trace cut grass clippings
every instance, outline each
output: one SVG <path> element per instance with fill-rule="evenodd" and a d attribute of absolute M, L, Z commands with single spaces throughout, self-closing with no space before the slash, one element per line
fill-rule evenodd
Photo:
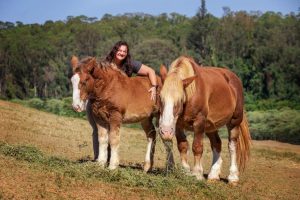
<path fill-rule="evenodd" d="M 101 167 L 93 162 L 72 161 L 62 158 L 44 155 L 41 151 L 34 147 L 28 146 L 13 146 L 3 142 L 0 142 L 0 154 L 14 158 L 18 160 L 26 161 L 30 166 L 53 172 L 58 173 L 64 176 L 80 180 L 101 181 L 107 183 L 114 183 L 122 186 L 131 187 L 138 187 L 150 189 L 159 196 L 164 197 L 168 195 L 176 196 L 177 193 L 182 194 L 179 196 L 186 196 L 193 195 L 194 197 L 207 198 L 222 199 L 226 198 L 226 191 L 224 194 L 224 188 L 220 190 L 220 188 L 227 185 L 224 183 L 210 185 L 205 182 L 196 180 L 194 176 L 187 176 L 180 170 L 175 170 L 172 172 L 159 171 L 159 170 L 147 174 L 141 171 L 127 167 L 112 171 Z"/>

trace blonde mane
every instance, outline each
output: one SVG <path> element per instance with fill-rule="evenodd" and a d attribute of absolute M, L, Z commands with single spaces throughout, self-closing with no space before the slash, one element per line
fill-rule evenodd
<path fill-rule="evenodd" d="M 192 63 L 194 62 L 191 58 L 183 56 L 182 56 L 173 61 L 171 65 L 166 79 L 164 83 L 163 88 L 161 92 L 161 96 L 163 101 L 168 98 L 172 98 L 173 99 L 175 104 L 179 103 L 180 102 L 184 102 L 192 96 L 194 95 L 196 87 L 195 86 L 195 81 L 192 81 L 192 83 L 188 85 L 185 89 L 183 87 L 182 80 L 194 76 L 195 74 Z"/>

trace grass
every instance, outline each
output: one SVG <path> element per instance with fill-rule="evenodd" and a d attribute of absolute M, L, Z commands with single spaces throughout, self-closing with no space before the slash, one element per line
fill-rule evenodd
<path fill-rule="evenodd" d="M 295 162 L 300 163 L 300 155 L 296 153 L 292 152 L 280 152 L 267 149 L 258 149 L 255 151 L 261 155 L 259 156 L 262 156 L 269 159 L 275 159 L 277 160 L 288 159 Z"/>
<path fill-rule="evenodd" d="M 125 167 L 114 171 L 110 171 L 102 168 L 95 163 L 91 162 L 72 161 L 62 158 L 44 155 L 41 151 L 34 147 L 30 146 L 15 146 L 2 142 L 0 144 L 0 153 L 6 156 L 12 157 L 17 160 L 26 161 L 31 167 L 40 168 L 47 171 L 54 172 L 66 177 L 87 181 L 91 180 L 117 184 L 120 186 L 133 187 L 139 187 L 146 188 L 153 191 L 158 196 L 176 195 L 178 193 L 206 198 L 213 197 L 217 199 L 225 199 L 224 193 L 220 193 L 216 186 L 217 185 L 210 185 L 202 181 L 198 181 L 193 177 L 187 176 L 180 170 L 176 170 L 171 173 L 168 173 L 162 170 L 155 171 L 149 174 L 146 174 L 140 170 L 133 169 L 130 167 Z"/>
<path fill-rule="evenodd" d="M 241 174 L 240 183 L 237 187 L 232 187 L 226 182 L 229 171 L 229 164 L 230 160 L 227 147 L 227 140 L 223 140 L 222 156 L 223 160 L 223 170 L 221 174 L 221 181 L 210 183 L 206 181 L 197 181 L 194 177 L 186 176 L 179 168 L 179 155 L 175 144 L 173 148 L 177 167 L 173 172 L 164 171 L 165 157 L 165 151 L 160 138 L 157 139 L 154 168 L 153 172 L 145 174 L 142 170 L 142 166 L 147 144 L 145 135 L 141 130 L 122 127 L 120 132 L 121 136 L 120 157 L 120 168 L 115 171 L 110 171 L 99 166 L 90 160 L 93 156 L 91 136 L 91 128 L 86 120 L 75 118 L 59 116 L 29 108 L 10 102 L 0 101 L 0 164 L 0 199 L 126 199 L 242 199 L 298 199 L 300 192 L 298 188 L 300 181 L 300 165 L 299 160 L 300 146 L 273 142 L 254 141 L 251 160 L 248 164 L 245 172 Z M 206 138 L 204 144 L 203 166 L 206 177 L 211 164 L 211 150 Z M 190 148 L 189 162 L 192 166 L 193 158 Z M 187 138 L 191 145 L 192 135 Z"/>

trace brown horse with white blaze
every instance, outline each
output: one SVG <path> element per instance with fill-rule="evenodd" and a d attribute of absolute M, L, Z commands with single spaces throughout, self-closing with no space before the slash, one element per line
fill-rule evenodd
<path fill-rule="evenodd" d="M 243 107 L 244 103 L 242 82 L 234 73 L 227 69 L 214 67 L 199 67 L 192 58 L 181 56 L 171 63 L 169 73 L 163 65 L 161 68 L 161 74 L 163 82 L 163 86 L 160 94 L 161 106 L 161 114 L 159 122 L 160 135 L 163 140 L 170 140 L 175 134 L 176 136 L 183 166 L 188 169 L 187 158 L 187 142 L 186 137 L 183 133 L 184 129 L 189 130 L 194 132 L 194 138 L 192 146 L 194 157 L 194 166 L 192 172 L 198 179 L 203 179 L 203 170 L 201 160 L 203 149 L 203 137 L 205 132 L 212 143 L 213 156 L 213 163 L 207 179 L 212 180 L 219 179 L 221 170 L 222 160 L 220 155 L 221 149 L 221 141 L 217 133 L 219 128 L 226 125 L 228 130 L 229 145 L 228 145 L 231 159 L 230 166 L 230 173 L 228 177 L 229 183 L 236 184 L 239 180 L 239 169 L 244 169 L 246 161 L 249 159 L 251 138 L 245 113 Z"/>
<path fill-rule="evenodd" d="M 151 84 L 148 78 L 139 76 L 130 78 L 113 64 L 106 62 L 101 62 L 92 57 L 88 57 L 79 61 L 77 57 L 73 56 L 71 60 L 71 64 L 73 68 L 73 75 L 71 79 L 73 88 L 73 109 L 79 112 L 87 110 L 89 121 L 94 130 L 93 133 L 94 146 L 97 145 L 95 134 L 99 136 L 99 156 L 95 152 L 96 158 L 100 165 L 105 166 L 108 158 L 108 144 L 110 145 L 111 151 L 111 156 L 109 162 L 109 169 L 114 169 L 118 167 L 119 163 L 119 151 L 120 137 L 119 130 L 122 123 L 129 123 L 140 122 L 146 134 L 148 142 L 145 159 L 144 171 L 150 170 L 153 165 L 156 137 L 156 133 L 155 128 L 152 122 L 153 117 L 158 117 L 158 107 L 155 101 L 151 100 L 149 90 Z M 174 165 L 173 155 L 171 149 L 167 148 L 168 153 L 167 160 L 169 165 Z M 161 80 L 157 76 L 157 82 L 161 89 Z"/>

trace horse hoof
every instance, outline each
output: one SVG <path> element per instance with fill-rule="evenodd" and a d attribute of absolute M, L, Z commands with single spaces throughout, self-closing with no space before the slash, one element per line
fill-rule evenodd
<path fill-rule="evenodd" d="M 238 181 L 236 180 L 232 180 L 234 181 L 229 181 L 228 185 L 229 183 L 229 185 L 234 187 L 238 185 Z"/>
<path fill-rule="evenodd" d="M 146 173 L 151 170 L 152 166 L 148 163 L 146 163 L 143 168 L 144 172 Z"/>
<path fill-rule="evenodd" d="M 200 181 L 204 180 L 204 177 L 200 175 L 198 175 L 197 174 L 196 179 Z"/>
<path fill-rule="evenodd" d="M 97 164 L 102 168 L 105 168 L 106 164 L 107 163 L 102 161 L 96 160 Z"/>
<path fill-rule="evenodd" d="M 118 165 L 109 165 L 108 169 L 111 170 L 116 170 L 118 167 Z"/>
<path fill-rule="evenodd" d="M 192 175 L 196 177 L 196 179 L 200 181 L 204 180 L 204 176 L 200 174 L 198 174 L 192 173 Z"/>

